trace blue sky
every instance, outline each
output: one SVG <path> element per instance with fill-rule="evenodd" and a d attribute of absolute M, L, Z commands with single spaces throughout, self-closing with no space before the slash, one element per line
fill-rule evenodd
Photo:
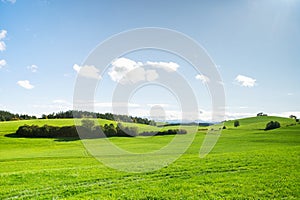
<path fill-rule="evenodd" d="M 233 1 L 120 1 L 71 1 L 31 0 L 26 1 L 0 0 L 0 109 L 19 113 L 40 114 L 72 109 L 73 94 L 78 70 L 91 51 L 101 42 L 113 35 L 130 29 L 148 27 L 159 27 L 171 29 L 181 32 L 191 37 L 204 47 L 214 61 L 222 77 L 226 96 L 226 118 L 250 116 L 262 111 L 269 114 L 288 116 L 292 114 L 300 116 L 299 94 L 300 55 L 300 2 L 295 0 Z M 209 120 L 211 109 L 211 101 L 210 96 L 205 86 L 205 77 L 193 71 L 187 62 L 176 56 L 166 52 L 145 50 L 131 53 L 122 57 L 135 63 L 160 62 L 164 64 L 176 63 L 179 67 L 175 70 L 184 76 L 193 88 L 199 104 L 200 119 Z M 154 105 L 159 105 L 168 113 L 168 118 L 176 118 L 180 109 L 175 97 L 160 88 L 154 87 L 142 89 L 133 95 L 130 101 L 130 114 L 135 115 L 146 116 Z M 118 82 L 108 72 L 113 69 L 113 64 L 106 74 L 101 74 L 101 85 L 95 93 L 96 111 L 103 112 L 110 111 L 111 96 Z"/>

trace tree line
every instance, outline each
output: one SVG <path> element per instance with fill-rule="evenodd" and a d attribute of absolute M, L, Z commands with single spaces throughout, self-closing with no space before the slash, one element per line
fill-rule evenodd
<path fill-rule="evenodd" d="M 143 132 L 139 135 L 142 136 L 154 136 L 169 135 L 184 134 L 188 133 L 187 132 L 186 130 L 182 129 L 168 129 L 170 130 L 160 131 L 159 132 L 153 131 L 149 131 Z"/>
<path fill-rule="evenodd" d="M 136 117 L 125 115 L 107 113 L 101 114 L 103 113 L 98 113 L 86 111 L 69 110 L 67 111 L 63 111 L 55 113 L 47 114 L 42 114 L 42 117 L 39 119 L 56 119 L 77 118 L 97 118 L 110 120 L 124 122 L 129 122 L 143 124 L 156 126 L 156 123 L 154 120 L 150 120 L 146 118 Z M 24 120 L 37 119 L 37 117 L 24 114 L 14 114 L 7 111 L 0 111 L 0 121 Z"/>
<path fill-rule="evenodd" d="M 22 120 L 37 119 L 37 117 L 36 116 L 32 116 L 25 114 L 14 114 L 7 111 L 4 111 L 0 110 L 0 121 L 7 121 L 18 120 Z"/>
<path fill-rule="evenodd" d="M 67 137 L 75 138 L 79 138 L 77 130 L 82 133 L 81 138 L 93 138 L 116 137 L 134 137 L 139 135 L 144 136 L 164 135 L 185 134 L 187 133 L 186 130 L 178 129 L 173 129 L 175 130 L 170 129 L 165 131 L 153 132 L 142 132 L 140 135 L 138 132 L 138 128 L 131 126 L 125 126 L 121 123 L 119 123 L 115 126 L 114 124 L 106 124 L 103 126 L 95 126 L 93 121 L 84 119 L 80 126 L 71 125 L 73 126 L 67 126 L 61 127 L 45 125 L 40 127 L 35 125 L 26 125 L 20 126 L 16 132 L 16 135 L 23 137 L 40 138 L 69 138 Z"/>
<path fill-rule="evenodd" d="M 85 111 L 70 110 L 68 111 L 63 111 L 46 115 L 44 114 L 42 115 L 42 119 L 52 119 L 71 118 L 97 118 L 115 121 L 127 122 L 138 123 L 143 124 L 156 126 L 156 122 L 152 120 L 150 120 L 146 118 L 136 117 L 126 115 L 107 113 L 100 113 Z"/>

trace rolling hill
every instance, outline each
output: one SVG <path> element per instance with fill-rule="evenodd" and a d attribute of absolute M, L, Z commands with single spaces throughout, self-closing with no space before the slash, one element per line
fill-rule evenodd
<path fill-rule="evenodd" d="M 25 124 L 65 126 L 74 124 L 73 119 L 13 121 L 0 123 L 0 199 L 10 199 L 14 198 L 29 199 L 134 199 L 265 199 L 300 199 L 300 171 L 299 155 L 300 149 L 300 124 L 286 126 L 295 123 L 291 119 L 268 116 L 240 119 L 240 126 L 235 128 L 232 121 L 225 122 L 226 129 L 222 133 L 213 151 L 204 158 L 199 159 L 199 151 L 206 133 L 205 131 L 198 131 L 193 142 L 184 154 L 173 163 L 156 171 L 140 173 L 132 173 L 119 171 L 108 167 L 91 156 L 84 147 L 81 140 L 63 140 L 52 138 L 29 138 L 7 137 L 6 135 L 15 132 L 19 126 Z M 156 151 L 168 144 L 174 136 L 157 136 L 155 137 L 119 138 L 99 139 L 108 140 L 119 147 L 128 151 L 139 153 Z M 264 131 L 265 124 L 272 120 L 280 121 L 283 127 L 270 131 Z M 145 125 L 128 124 L 138 126 L 141 131 L 150 128 Z M 100 124 L 111 123 L 111 121 L 100 120 Z M 182 135 L 182 140 L 189 135 Z"/>

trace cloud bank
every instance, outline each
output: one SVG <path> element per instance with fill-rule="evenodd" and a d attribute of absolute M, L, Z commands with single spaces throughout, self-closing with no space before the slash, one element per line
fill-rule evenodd
<path fill-rule="evenodd" d="M 122 58 L 115 59 L 111 64 L 111 68 L 109 70 L 108 74 L 113 81 L 118 82 L 122 84 L 131 83 L 135 83 L 141 81 L 147 80 L 148 81 L 152 81 L 156 80 L 159 76 L 159 75 L 156 70 L 157 69 L 162 69 L 168 72 L 175 72 L 179 67 L 180 66 L 176 63 L 172 62 L 152 62 L 148 61 L 144 63 L 140 62 L 136 62 L 130 59 L 122 57 Z M 150 68 L 154 68 L 152 69 L 145 69 L 146 67 Z"/>

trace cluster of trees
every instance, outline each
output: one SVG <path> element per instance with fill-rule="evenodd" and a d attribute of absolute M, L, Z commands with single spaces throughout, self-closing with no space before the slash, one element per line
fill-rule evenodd
<path fill-rule="evenodd" d="M 156 132 L 154 131 L 149 131 L 143 132 L 139 135 L 143 136 L 154 136 L 169 135 L 182 134 L 186 134 L 187 132 L 186 130 L 182 129 L 170 129 L 168 130 Z"/>
<path fill-rule="evenodd" d="M 100 131 L 99 128 L 101 128 L 106 137 L 134 137 L 138 135 L 138 128 L 136 127 L 126 127 L 124 126 L 120 123 L 118 123 L 117 126 L 115 126 L 112 124 L 105 124 L 104 126 L 98 127 L 100 126 L 95 127 L 96 132 L 97 131 Z"/>
<path fill-rule="evenodd" d="M 34 125 L 28 125 L 20 126 L 16 132 L 16 135 L 24 137 L 41 138 L 67 138 L 65 137 L 79 138 L 77 131 L 84 133 L 83 138 L 92 138 L 115 137 L 134 137 L 139 135 L 137 127 L 126 127 L 122 125 L 124 124 L 119 123 L 115 126 L 114 124 L 106 124 L 103 126 L 95 126 L 94 120 L 83 119 L 81 126 L 67 126 L 61 127 L 45 125 L 41 127 Z M 170 130 L 158 132 L 144 132 L 140 134 L 144 136 L 161 135 L 185 134 L 187 134 L 186 130 L 178 129 L 174 130 Z"/>
<path fill-rule="evenodd" d="M 276 121 L 271 121 L 267 123 L 265 130 L 272 130 L 273 129 L 280 128 L 280 123 Z"/>
<path fill-rule="evenodd" d="M 14 114 L 7 111 L 4 111 L 0 110 L 0 121 L 6 121 L 19 120 L 23 120 L 36 119 L 36 116 L 32 116 L 25 114 Z"/>
<path fill-rule="evenodd" d="M 23 125 L 25 126 L 20 126 L 16 132 L 17 135 L 24 137 L 43 138 L 50 138 L 69 137 L 78 137 L 78 134 L 75 126 L 70 126 L 60 127 L 45 125 L 41 127 L 34 125 L 28 126 L 30 125 Z"/>
<path fill-rule="evenodd" d="M 294 119 L 295 119 L 296 122 L 299 122 L 299 119 L 294 115 L 290 115 L 289 118 Z"/>
<path fill-rule="evenodd" d="M 266 116 L 268 115 L 262 112 L 261 112 L 256 115 L 258 116 Z"/>
<path fill-rule="evenodd" d="M 51 119 L 70 118 L 98 118 L 116 121 L 126 122 L 130 122 L 144 124 L 151 125 L 155 126 L 156 125 L 155 121 L 147 119 L 148 118 L 135 117 L 131 116 L 123 115 L 108 113 L 103 114 L 101 113 L 96 113 L 87 111 L 83 111 L 69 110 L 69 111 L 54 113 L 46 115 L 44 114 L 42 115 L 42 119 Z"/>
<path fill-rule="evenodd" d="M 80 136 L 83 138 L 92 138 L 115 137 L 133 137 L 138 135 L 137 128 L 133 127 L 125 127 L 121 129 L 120 126 L 114 127 L 113 123 L 109 125 L 106 124 L 104 127 L 96 126 L 91 127 L 93 128 L 89 128 L 82 126 L 67 126 L 61 127 L 45 125 L 41 127 L 34 125 L 28 125 L 20 126 L 16 132 L 16 135 L 24 137 L 37 138 L 69 138 L 67 137 L 75 138 L 79 138 L 77 130 L 85 134 Z M 100 129 L 103 131 L 101 132 Z"/>

